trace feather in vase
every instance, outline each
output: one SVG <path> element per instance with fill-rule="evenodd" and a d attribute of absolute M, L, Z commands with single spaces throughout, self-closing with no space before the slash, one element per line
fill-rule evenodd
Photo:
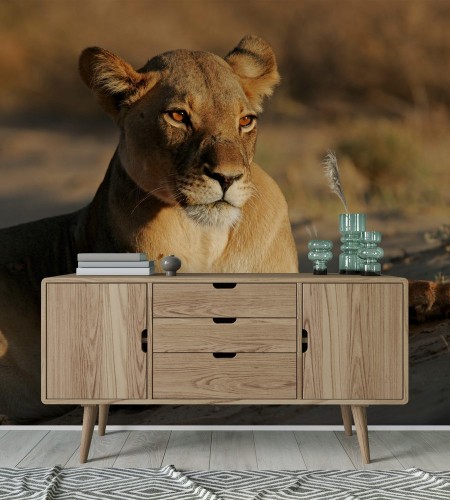
<path fill-rule="evenodd" d="M 330 151 L 326 156 L 323 162 L 325 176 L 327 177 L 331 191 L 337 195 L 343 203 L 346 213 L 348 213 L 348 209 L 345 197 L 343 191 L 340 178 L 340 174 L 337 159 L 335 153 Z"/>

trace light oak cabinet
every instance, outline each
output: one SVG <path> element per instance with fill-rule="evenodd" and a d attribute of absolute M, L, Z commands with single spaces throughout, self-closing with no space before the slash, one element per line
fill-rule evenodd
<path fill-rule="evenodd" d="M 98 284 L 72 283 L 49 283 L 46 288 L 47 312 L 46 335 L 46 398 L 50 400 L 69 399 L 93 400 L 147 399 L 147 356 L 141 348 L 141 333 L 146 327 L 147 301 L 147 284 L 107 283 Z"/>
<path fill-rule="evenodd" d="M 403 297 L 401 284 L 367 284 L 312 283 L 303 285 L 303 327 L 308 333 L 308 350 L 304 353 L 303 368 L 303 398 L 325 400 L 402 400 L 404 396 L 404 367 L 403 358 L 404 336 L 399 334 L 403 329 Z"/>
<path fill-rule="evenodd" d="M 407 280 L 393 277 L 317 276 L 302 274 L 180 274 L 175 277 L 156 275 L 145 277 L 88 277 L 71 275 L 48 278 L 42 282 L 42 401 L 48 404 L 81 404 L 85 407 L 80 461 L 86 461 L 94 424 L 99 410 L 99 433 L 104 434 L 109 404 L 120 403 L 165 404 L 336 404 L 341 406 L 346 433 L 350 433 L 354 419 L 364 460 L 369 461 L 365 406 L 373 404 L 405 404 L 408 398 L 407 335 Z"/>

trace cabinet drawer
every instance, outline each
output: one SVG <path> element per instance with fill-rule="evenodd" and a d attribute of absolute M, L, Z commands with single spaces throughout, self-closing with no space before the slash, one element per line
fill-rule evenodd
<path fill-rule="evenodd" d="M 176 283 L 172 284 L 153 284 L 153 313 L 154 317 L 269 317 L 296 317 L 296 283 L 288 284 L 208 283 L 190 284 Z"/>
<path fill-rule="evenodd" d="M 296 318 L 154 318 L 153 323 L 153 352 L 289 352 L 296 352 Z"/>
<path fill-rule="evenodd" d="M 274 352 L 296 352 L 296 318 L 154 318 L 153 323 L 153 352 Z"/>
<path fill-rule="evenodd" d="M 197 353 L 193 354 L 175 353 L 155 353 L 153 361 L 153 399 L 209 399 L 213 400 L 234 399 L 296 399 L 296 353 L 281 354 L 239 353 L 233 358 L 215 358 L 212 353 Z"/>

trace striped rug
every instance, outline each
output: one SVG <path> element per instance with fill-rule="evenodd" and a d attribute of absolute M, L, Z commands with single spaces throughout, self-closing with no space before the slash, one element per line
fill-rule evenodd
<path fill-rule="evenodd" d="M 24 469 L 0 468 L 0 500 L 86 500 L 90 499 L 153 500 L 285 500 L 295 499 L 316 500 L 450 500 L 450 472 L 429 473 L 418 469 L 410 469 L 403 471 L 221 471 L 179 472 L 171 465 L 160 469 L 66 468 L 58 467 L 50 468 L 34 468 Z"/>

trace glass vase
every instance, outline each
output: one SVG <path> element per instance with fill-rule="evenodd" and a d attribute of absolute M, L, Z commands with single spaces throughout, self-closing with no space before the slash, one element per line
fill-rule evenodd
<path fill-rule="evenodd" d="M 358 252 L 358 255 L 362 262 L 361 273 L 363 275 L 381 275 L 381 265 L 378 261 L 382 259 L 384 255 L 383 249 L 378 246 L 381 241 L 381 233 L 377 231 L 365 231 L 361 233 L 361 247 Z"/>
<path fill-rule="evenodd" d="M 313 274 L 323 275 L 327 274 L 327 262 L 331 260 L 333 256 L 331 250 L 333 246 L 332 242 L 328 240 L 311 240 L 308 244 L 309 251 L 308 255 L 308 259 L 313 262 Z"/>
<path fill-rule="evenodd" d="M 362 267 L 362 262 L 358 255 L 358 251 L 361 245 L 361 232 L 365 231 L 366 227 L 366 214 L 360 213 L 348 213 L 344 214 L 339 214 L 339 229 L 341 233 L 341 240 L 342 244 L 341 249 L 341 253 L 339 257 L 339 274 L 359 274 Z"/>

